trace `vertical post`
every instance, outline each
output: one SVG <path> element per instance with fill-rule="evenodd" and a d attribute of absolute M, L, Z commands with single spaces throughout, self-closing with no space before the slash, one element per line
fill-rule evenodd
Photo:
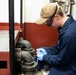
<path fill-rule="evenodd" d="M 75 5 L 75 0 L 70 0 L 70 14 L 72 14 L 72 10 L 74 3 Z"/>
<path fill-rule="evenodd" d="M 71 4 L 72 0 L 70 0 L 70 14 L 72 14 L 72 2 Z"/>
<path fill-rule="evenodd" d="M 20 0 L 20 28 L 22 28 L 22 15 L 23 17 L 22 13 L 23 9 L 22 11 L 23 5 L 23 0 Z"/>
<path fill-rule="evenodd" d="M 15 67 L 14 62 L 15 64 L 14 55 L 15 50 L 14 41 L 14 0 L 9 0 L 9 45 L 10 57 L 10 75 L 15 75 Z"/>

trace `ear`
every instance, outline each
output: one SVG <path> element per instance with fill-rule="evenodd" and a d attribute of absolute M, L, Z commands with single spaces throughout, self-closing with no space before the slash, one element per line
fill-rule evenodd
<path fill-rule="evenodd" d="M 55 14 L 55 18 L 58 22 L 59 18 L 59 15 Z"/>

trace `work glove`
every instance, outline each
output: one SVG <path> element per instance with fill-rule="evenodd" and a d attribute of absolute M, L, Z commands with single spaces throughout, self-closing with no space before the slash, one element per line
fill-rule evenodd
<path fill-rule="evenodd" d="M 48 53 L 44 50 L 46 49 L 41 48 L 37 48 L 39 49 L 35 49 L 38 51 L 36 52 L 38 60 L 42 61 L 43 60 L 43 56 L 47 54 Z"/>
<path fill-rule="evenodd" d="M 43 60 L 43 54 L 42 53 L 38 53 L 37 55 L 37 59 L 41 61 Z"/>
<path fill-rule="evenodd" d="M 36 54 L 41 53 L 44 55 L 48 53 L 44 50 L 46 49 L 41 48 L 37 48 L 39 49 L 36 49 Z"/>

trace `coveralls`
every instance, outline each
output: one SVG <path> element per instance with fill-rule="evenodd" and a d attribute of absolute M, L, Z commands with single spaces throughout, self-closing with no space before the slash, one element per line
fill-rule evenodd
<path fill-rule="evenodd" d="M 69 17 L 65 23 L 64 24 L 62 28 L 58 29 L 59 35 L 57 43 L 57 45 L 52 47 L 41 47 L 44 48 L 46 51 L 47 53 L 48 54 L 43 56 L 43 59 L 44 60 L 42 61 L 39 61 L 39 65 L 38 63 L 39 68 L 43 68 L 41 66 L 43 65 L 43 61 L 44 61 L 45 62 L 46 62 L 51 66 L 50 71 L 48 75 L 76 75 L 76 22 L 71 15 L 68 15 Z"/>

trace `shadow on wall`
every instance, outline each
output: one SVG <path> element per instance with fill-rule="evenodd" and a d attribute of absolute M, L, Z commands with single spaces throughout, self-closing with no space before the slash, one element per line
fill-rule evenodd
<path fill-rule="evenodd" d="M 51 46 L 55 45 L 58 38 L 58 34 L 57 30 L 52 28 L 53 27 L 48 27 L 44 25 L 41 25 L 41 26 L 34 23 L 24 23 L 24 27 L 23 25 L 24 29 L 23 27 L 24 31 L 23 29 L 24 33 L 24 39 L 29 41 L 32 45 L 32 47 L 36 49 L 37 48 L 43 46 Z"/>

